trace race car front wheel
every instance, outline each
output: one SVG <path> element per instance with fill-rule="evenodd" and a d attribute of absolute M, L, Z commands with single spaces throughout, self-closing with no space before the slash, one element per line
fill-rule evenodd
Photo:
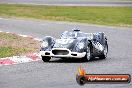
<path fill-rule="evenodd" d="M 86 52 L 86 56 L 84 58 L 85 61 L 90 61 L 92 58 L 91 51 L 91 47 L 89 46 L 87 46 Z"/>
<path fill-rule="evenodd" d="M 42 56 L 42 60 L 45 62 L 50 62 L 48 61 L 52 58 L 47 56 Z"/>

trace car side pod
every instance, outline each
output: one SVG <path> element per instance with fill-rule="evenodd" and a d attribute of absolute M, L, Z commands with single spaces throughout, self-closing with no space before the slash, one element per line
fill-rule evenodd
<path fill-rule="evenodd" d="M 131 78 L 130 74 L 87 74 L 84 69 L 80 66 L 78 70 L 78 72 L 76 76 L 76 80 L 79 85 L 90 84 L 96 84 L 94 83 L 99 84 L 127 84 L 131 82 Z"/>

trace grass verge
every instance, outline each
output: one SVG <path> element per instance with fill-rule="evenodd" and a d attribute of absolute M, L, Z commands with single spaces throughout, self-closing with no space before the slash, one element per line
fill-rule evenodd
<path fill-rule="evenodd" d="M 52 20 L 61 21 L 66 21 L 88 23 L 95 24 L 108 25 L 117 26 L 132 27 L 132 9 L 131 5 L 130 7 L 101 7 L 79 6 L 68 6 L 70 7 L 64 6 L 49 6 L 37 5 L 33 5 L 9 4 L 0 4 L 0 16 L 17 17 L 35 18 L 40 19 Z"/>
<path fill-rule="evenodd" d="M 2 33 L 4 32 L 0 33 L 0 58 L 5 57 L 16 55 L 21 55 L 26 53 L 37 52 L 39 48 L 39 42 L 34 40 L 30 38 L 24 38 L 17 35 L 6 33 Z"/>

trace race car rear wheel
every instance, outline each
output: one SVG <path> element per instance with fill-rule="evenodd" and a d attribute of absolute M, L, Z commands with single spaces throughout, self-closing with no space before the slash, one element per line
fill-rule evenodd
<path fill-rule="evenodd" d="M 52 58 L 47 56 L 42 56 L 42 60 L 45 62 L 50 62 L 48 61 Z"/>
<path fill-rule="evenodd" d="M 108 46 L 107 41 L 102 55 L 99 56 L 100 59 L 105 59 L 107 56 L 108 50 Z"/>

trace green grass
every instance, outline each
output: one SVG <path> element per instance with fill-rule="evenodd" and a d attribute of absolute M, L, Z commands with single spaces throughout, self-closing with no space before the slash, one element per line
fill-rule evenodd
<path fill-rule="evenodd" d="M 3 46 L 1 47 L 0 48 L 0 57 L 6 57 L 15 55 L 19 55 L 21 53 L 29 51 L 25 48 L 18 48 L 10 46 Z"/>
<path fill-rule="evenodd" d="M 5 33 L 1 32 L 0 35 L 0 58 L 5 57 L 16 55 L 22 55 L 26 53 L 35 52 L 37 52 L 39 48 L 39 42 L 31 39 L 29 38 L 24 38 L 17 35 L 12 34 L 8 33 Z"/>
<path fill-rule="evenodd" d="M 39 19 L 53 20 L 62 21 L 70 21 L 87 23 L 96 24 L 108 25 L 121 26 L 132 27 L 132 7 L 98 7 L 80 6 L 69 6 L 71 7 L 63 6 L 53 6 L 31 5 L 26 5 L 6 4 L 0 4 L 0 16 L 15 17 L 13 16 L 18 17 L 34 18 Z"/>
<path fill-rule="evenodd" d="M 9 56 L 13 54 L 13 51 L 12 53 L 13 49 L 12 47 L 0 47 L 0 57 Z"/>

